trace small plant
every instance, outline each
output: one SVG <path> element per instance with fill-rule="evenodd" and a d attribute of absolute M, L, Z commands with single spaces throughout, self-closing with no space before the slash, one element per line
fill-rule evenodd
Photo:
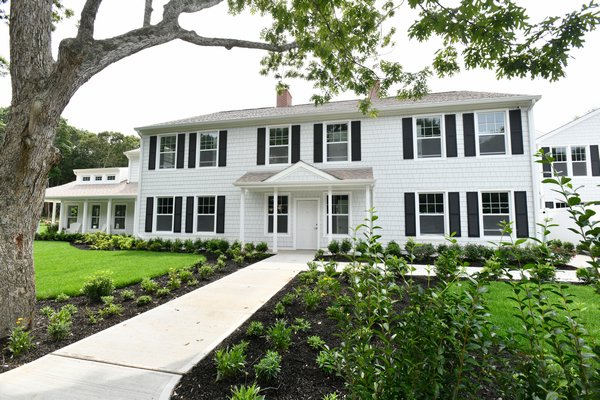
<path fill-rule="evenodd" d="M 190 281 L 194 279 L 193 273 L 192 272 L 190 268 L 183 268 L 179 270 L 178 277 L 180 281 L 180 282 L 184 283 L 189 284 Z"/>
<path fill-rule="evenodd" d="M 351 240 L 346 238 L 347 239 L 343 239 L 340 243 L 340 253 L 345 255 L 349 254 L 352 249 L 352 242 Z"/>
<path fill-rule="evenodd" d="M 334 256 L 336 256 L 340 254 L 340 243 L 336 240 L 332 240 L 328 245 L 328 249 L 330 253 Z"/>
<path fill-rule="evenodd" d="M 55 341 L 59 341 L 64 339 L 71 333 L 72 321 L 72 316 L 71 309 L 65 306 L 61 308 L 58 312 L 53 312 L 49 317 L 49 322 L 47 328 L 47 332 L 50 337 Z"/>
<path fill-rule="evenodd" d="M 280 351 L 287 351 L 292 342 L 292 328 L 287 326 L 287 322 L 281 319 L 276 321 L 273 325 L 268 328 L 266 334 L 267 341 L 276 349 Z"/>
<path fill-rule="evenodd" d="M 121 297 L 123 301 L 129 301 L 134 299 L 135 297 L 135 293 L 134 291 L 129 289 L 124 289 L 126 290 L 121 291 Z"/>
<path fill-rule="evenodd" d="M 387 256 L 394 256 L 399 258 L 402 257 L 402 251 L 400 246 L 397 242 L 393 241 L 391 241 L 387 244 L 385 252 Z"/>
<path fill-rule="evenodd" d="M 112 302 L 105 305 L 105 306 L 98 310 L 98 315 L 102 318 L 106 318 L 117 315 L 122 315 L 124 311 L 124 307 L 122 305 L 113 303 Z"/>
<path fill-rule="evenodd" d="M 222 254 L 218 256 L 217 261 L 215 268 L 216 270 L 220 270 L 226 267 L 226 265 L 227 257 L 223 254 Z"/>
<path fill-rule="evenodd" d="M 285 315 L 286 310 L 285 307 L 281 301 L 277 303 L 276 304 L 273 310 L 274 315 L 281 317 L 281 316 Z"/>
<path fill-rule="evenodd" d="M 22 354 L 27 352 L 35 347 L 30 332 L 26 331 L 22 326 L 23 318 L 18 318 L 16 322 L 16 326 L 12 330 L 8 339 L 7 347 L 10 352 L 14 357 L 18 357 Z"/>
<path fill-rule="evenodd" d="M 544 282 L 554 281 L 556 277 L 556 270 L 554 266 L 547 263 L 536 263 L 531 267 L 529 271 L 531 275 L 530 278 L 535 281 Z"/>
<path fill-rule="evenodd" d="M 71 297 L 64 293 L 61 293 L 57 295 L 55 299 L 58 302 L 64 302 L 70 299 L 70 298 Z"/>
<path fill-rule="evenodd" d="M 246 331 L 247 336 L 253 336 L 258 337 L 262 335 L 264 331 L 264 324 L 260 321 L 251 321 Z"/>
<path fill-rule="evenodd" d="M 164 297 L 170 294 L 171 292 L 171 291 L 168 287 L 164 287 L 159 289 L 156 291 L 156 296 L 159 297 Z"/>
<path fill-rule="evenodd" d="M 311 327 L 311 325 L 309 321 L 303 318 L 295 318 L 294 323 L 291 327 L 294 332 L 295 333 L 308 331 Z"/>
<path fill-rule="evenodd" d="M 148 277 L 147 277 L 142 280 L 140 285 L 142 290 L 147 293 L 152 293 L 156 292 L 159 288 L 160 287 L 158 283 L 152 279 Z"/>
<path fill-rule="evenodd" d="M 195 286 L 199 285 L 199 281 L 196 279 L 194 278 L 187 282 L 188 286 Z"/>
<path fill-rule="evenodd" d="M 248 254 L 252 254 L 255 252 L 256 248 L 254 244 L 255 243 L 249 242 L 244 244 L 244 252 Z"/>
<path fill-rule="evenodd" d="M 152 302 L 152 297 L 148 295 L 141 295 L 143 296 L 139 296 L 136 300 L 136 304 L 137 306 L 141 306 L 146 305 Z"/>
<path fill-rule="evenodd" d="M 101 299 L 102 304 L 107 305 L 113 304 L 114 302 L 114 296 L 102 296 Z"/>
<path fill-rule="evenodd" d="M 239 386 L 235 386 L 232 390 L 232 394 L 229 398 L 229 400 L 265 400 L 264 396 L 260 395 L 260 391 L 261 391 L 260 387 L 255 384 L 253 384 L 250 386 L 243 385 Z"/>
<path fill-rule="evenodd" d="M 316 350 L 320 350 L 323 349 L 326 343 L 319 336 L 315 335 L 307 337 L 307 344 L 312 348 Z"/>
<path fill-rule="evenodd" d="M 330 393 L 323 396 L 322 400 L 338 400 L 339 398 L 337 392 L 332 392 L 334 393 Z"/>
<path fill-rule="evenodd" d="M 55 311 L 54 310 L 54 309 L 49 306 L 45 306 L 39 310 L 40 314 L 41 314 L 49 318 Z"/>
<path fill-rule="evenodd" d="M 204 265 L 198 268 L 198 275 L 201 280 L 210 280 L 210 278 L 214 275 L 215 271 L 215 270 L 212 266 L 208 265 Z"/>
<path fill-rule="evenodd" d="M 218 381 L 224 378 L 228 378 L 243 373 L 246 363 L 246 356 L 245 352 L 249 342 L 243 341 L 229 348 L 216 350 L 214 359 L 217 370 L 217 376 L 216 380 Z"/>
<path fill-rule="evenodd" d="M 317 249 L 314 256 L 315 259 L 322 259 L 324 256 L 324 250 L 322 249 Z"/>
<path fill-rule="evenodd" d="M 323 265 L 325 275 L 329 277 L 332 277 L 337 275 L 336 269 L 337 267 L 337 263 L 334 261 L 330 261 L 326 263 Z"/>
<path fill-rule="evenodd" d="M 321 294 L 318 290 L 312 289 L 314 290 L 307 290 L 303 292 L 302 298 L 307 310 L 312 311 L 316 310 L 316 309 L 319 304 L 321 300 Z"/>
<path fill-rule="evenodd" d="M 104 319 L 92 310 L 86 307 L 85 312 L 85 314 L 87 318 L 90 325 L 94 325 L 98 323 Z"/>
<path fill-rule="evenodd" d="M 88 297 L 89 300 L 93 302 L 99 302 L 102 296 L 107 296 L 111 294 L 114 290 L 114 284 L 111 272 L 105 271 L 101 271 L 89 277 L 88 277 L 81 290 L 82 294 Z"/>
<path fill-rule="evenodd" d="M 277 377 L 281 370 L 281 362 L 282 358 L 277 351 L 267 351 L 266 355 L 262 358 L 259 361 L 254 367 L 257 379 L 263 381 L 270 381 Z"/>
<path fill-rule="evenodd" d="M 336 368 L 336 359 L 338 355 L 336 351 L 326 348 L 320 351 L 318 355 L 316 360 L 317 364 L 321 369 L 327 373 L 333 373 Z"/>
<path fill-rule="evenodd" d="M 268 252 L 268 246 L 267 242 L 262 241 L 264 242 L 259 242 L 256 246 L 256 251 L 263 254 Z"/>
<path fill-rule="evenodd" d="M 297 296 L 295 293 L 291 292 L 287 293 L 281 298 L 281 303 L 286 306 L 292 305 L 295 300 Z"/>
<path fill-rule="evenodd" d="M 168 272 L 168 278 L 167 287 L 171 290 L 176 290 L 180 288 L 181 286 L 181 281 L 179 278 L 179 273 L 178 269 L 170 268 Z"/>

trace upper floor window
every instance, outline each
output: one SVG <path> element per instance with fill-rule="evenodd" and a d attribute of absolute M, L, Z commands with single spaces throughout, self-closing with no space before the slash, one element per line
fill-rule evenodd
<path fill-rule="evenodd" d="M 479 145 L 479 154 L 483 155 L 506 154 L 506 114 L 502 111 L 497 112 L 483 112 L 477 114 L 477 121 Z"/>
<path fill-rule="evenodd" d="M 82 179 L 82 181 L 86 182 L 90 182 L 91 181 L 91 177 L 89 176 L 83 176 Z"/>
<path fill-rule="evenodd" d="M 278 196 L 277 201 L 277 233 L 288 233 L 288 196 Z M 267 211 L 268 217 L 267 226 L 268 224 L 267 231 L 269 233 L 273 233 L 274 218 L 274 196 L 268 196 L 268 209 Z"/>
<path fill-rule="evenodd" d="M 328 162 L 335 161 L 348 161 L 349 138 L 348 133 L 348 124 L 345 123 L 326 124 L 326 150 L 327 156 L 326 158 Z"/>
<path fill-rule="evenodd" d="M 420 235 L 443 235 L 445 232 L 444 209 L 444 197 L 443 193 L 427 193 L 423 194 L 419 194 L 419 215 Z"/>
<path fill-rule="evenodd" d="M 332 195 L 332 234 L 349 234 L 349 195 Z M 326 208 L 326 233 L 329 233 L 329 215 L 328 196 L 326 196 L 325 206 Z"/>
<path fill-rule="evenodd" d="M 432 117 L 416 118 L 416 130 L 417 152 L 418 158 L 423 158 L 442 157 L 442 140 L 441 117 L 439 116 Z"/>
<path fill-rule="evenodd" d="M 482 193 L 483 231 L 484 236 L 499 236 L 503 233 L 500 224 L 502 221 L 510 222 L 509 193 L 507 192 L 491 192 L 489 193 Z"/>
<path fill-rule="evenodd" d="M 217 132 L 210 132 L 206 133 L 200 133 L 199 154 L 199 167 L 213 167 L 217 165 L 218 136 Z"/>
<path fill-rule="evenodd" d="M 166 169 L 175 168 L 177 139 L 176 135 L 172 135 L 168 136 L 160 136 L 159 157 L 159 168 Z"/>
<path fill-rule="evenodd" d="M 172 197 L 158 197 L 157 200 L 157 206 L 156 229 L 158 231 L 165 231 L 170 232 L 173 228 L 173 221 L 174 201 Z"/>
<path fill-rule="evenodd" d="M 214 196 L 204 196 L 197 198 L 198 202 L 197 209 L 197 226 L 196 230 L 199 232 L 215 232 L 215 226 L 216 204 Z"/>
<path fill-rule="evenodd" d="M 107 181 L 114 181 L 116 180 L 116 176 L 114 175 L 108 175 L 107 177 Z"/>
<path fill-rule="evenodd" d="M 573 176 L 587 176 L 587 167 L 586 146 L 571 146 L 571 152 L 572 170 Z"/>
<path fill-rule="evenodd" d="M 553 161 L 552 165 L 558 176 L 568 176 L 567 155 L 567 147 L 553 147 L 552 150 L 552 155 Z"/>
<path fill-rule="evenodd" d="M 289 127 L 279 127 L 275 128 L 269 128 L 269 164 L 285 164 L 289 162 L 289 152 L 290 148 L 289 143 Z"/>
<path fill-rule="evenodd" d="M 103 179 L 104 178 L 100 175 L 96 176 L 95 177 L 95 181 L 102 181 Z"/>

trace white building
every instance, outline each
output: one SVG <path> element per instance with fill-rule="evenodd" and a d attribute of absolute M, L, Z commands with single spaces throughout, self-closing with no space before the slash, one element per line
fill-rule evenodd
<path fill-rule="evenodd" d="M 358 112 L 358 101 L 333 102 L 316 108 L 313 104 L 292 106 L 289 93 L 278 96 L 278 107 L 220 112 L 187 119 L 138 128 L 141 139 L 138 194 L 133 233 L 143 238 L 221 238 L 254 242 L 267 241 L 274 250 L 281 248 L 313 249 L 326 246 L 330 240 L 347 237 L 363 221 L 372 206 L 377 210 L 384 241 L 404 241 L 408 236 L 420 241 L 440 242 L 453 231 L 460 242 L 486 242 L 499 239 L 498 221 L 513 221 L 516 237 L 534 236 L 539 213 L 538 167 L 533 158 L 534 146 L 532 108 L 539 96 L 473 92 L 431 93 L 420 100 L 373 99 L 380 116 L 371 119 Z M 91 219 L 89 201 L 82 218 Z M 130 162 L 131 173 L 138 166 Z M 83 229 L 91 225 L 81 222 Z"/>
<path fill-rule="evenodd" d="M 553 169 L 558 175 L 571 177 L 573 187 L 577 189 L 583 201 L 600 200 L 600 158 L 599 154 L 600 136 L 600 109 L 591 112 L 559 128 L 539 137 L 536 145 L 554 158 L 553 166 L 544 165 L 544 177 L 551 177 Z M 567 228 L 576 228 L 566 209 L 566 204 L 563 196 L 554 191 L 559 188 L 550 184 L 544 184 L 541 193 L 541 201 L 544 217 L 551 218 L 558 227 L 552 228 L 550 237 L 574 242 L 578 242 L 581 238 Z M 595 207 L 596 211 L 600 214 L 600 207 Z"/>

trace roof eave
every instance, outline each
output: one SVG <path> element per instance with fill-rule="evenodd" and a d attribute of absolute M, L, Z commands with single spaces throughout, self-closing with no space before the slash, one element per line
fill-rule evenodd
<path fill-rule="evenodd" d="M 244 189 L 251 189 L 262 188 L 266 189 L 275 187 L 280 188 L 297 188 L 320 187 L 341 187 L 360 186 L 371 185 L 375 183 L 375 179 L 357 179 L 355 180 L 345 180 L 321 182 L 263 182 L 265 181 L 257 182 L 236 182 L 232 185 Z"/>

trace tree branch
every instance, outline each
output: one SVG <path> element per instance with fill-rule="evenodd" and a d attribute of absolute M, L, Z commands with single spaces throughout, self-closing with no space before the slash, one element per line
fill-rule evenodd
<path fill-rule="evenodd" d="M 228 38 L 214 38 L 201 36 L 192 31 L 190 31 L 179 28 L 179 32 L 177 38 L 196 45 L 214 47 L 223 47 L 229 50 L 235 47 L 253 49 L 257 49 L 275 52 L 284 52 L 295 48 L 298 46 L 295 42 L 279 45 L 263 42 L 258 42 Z"/>
<path fill-rule="evenodd" d="M 85 4 L 81 13 L 81 17 L 80 22 L 77 38 L 81 40 L 88 40 L 93 39 L 95 21 L 99 7 L 103 0 L 87 0 Z"/>
<path fill-rule="evenodd" d="M 164 6 L 163 21 L 168 22 L 177 21 L 178 17 L 183 13 L 192 13 L 200 11 L 207 8 L 210 8 L 222 2 L 224 0 L 171 0 Z"/>
<path fill-rule="evenodd" d="M 153 11 L 152 6 L 152 0 L 145 0 L 144 17 L 143 22 L 143 26 L 145 27 L 150 25 L 151 21 L 151 15 Z"/>

